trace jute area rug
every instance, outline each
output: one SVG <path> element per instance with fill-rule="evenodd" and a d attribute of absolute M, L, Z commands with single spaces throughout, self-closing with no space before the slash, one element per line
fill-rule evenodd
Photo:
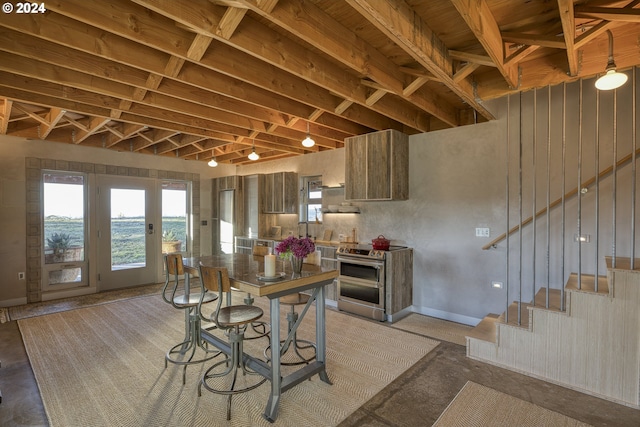
<path fill-rule="evenodd" d="M 590 425 L 503 393 L 469 381 L 466 384 L 433 425 L 433 427 L 511 427 L 515 426 L 522 427 L 586 427 Z"/>
<path fill-rule="evenodd" d="M 413 313 L 393 324 L 393 327 L 403 330 L 408 331 L 461 345 L 466 345 L 466 335 L 474 327 L 440 319 Z"/>
<path fill-rule="evenodd" d="M 202 398 L 197 396 L 197 385 L 202 373 L 213 362 L 187 367 L 186 385 L 182 385 L 182 368 L 172 364 L 164 370 L 164 354 L 171 346 L 181 341 L 184 334 L 184 314 L 163 302 L 159 296 L 150 296 L 25 319 L 18 322 L 51 426 L 55 427 L 144 426 L 327 426 L 336 425 L 439 344 L 435 341 L 327 309 L 327 371 L 333 385 L 324 384 L 317 376 L 282 394 L 278 418 L 273 425 L 262 418 L 271 383 L 266 382 L 257 389 L 233 397 L 231 422 L 226 421 L 226 397 L 203 390 Z M 245 352 L 261 356 L 268 342 L 262 338 L 245 341 Z M 313 339 L 315 330 L 313 307 L 308 314 L 312 318 L 302 323 L 299 338 Z M 267 299 L 257 297 L 255 302 L 265 310 L 264 321 L 268 319 Z"/>

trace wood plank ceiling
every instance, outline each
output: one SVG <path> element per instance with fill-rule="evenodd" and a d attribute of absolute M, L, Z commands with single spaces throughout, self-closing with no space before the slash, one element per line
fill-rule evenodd
<path fill-rule="evenodd" d="M 110 0 L 48 0 L 34 13 L 4 13 L 0 15 L 0 134 L 194 160 L 244 164 L 253 146 L 264 161 L 342 147 L 345 137 L 391 128 L 411 134 L 493 120 L 483 100 L 601 74 L 607 63 L 609 45 L 606 29 L 614 35 L 614 57 L 619 70 L 639 65 L 640 0 L 610 1 L 534 0 Z M 309 132 L 316 145 L 307 149 L 300 144 Z"/>

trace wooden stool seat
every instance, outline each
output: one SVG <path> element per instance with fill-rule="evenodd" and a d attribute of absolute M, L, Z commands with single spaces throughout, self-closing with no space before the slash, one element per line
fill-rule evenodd
<path fill-rule="evenodd" d="M 260 318 L 263 314 L 263 310 L 257 307 L 248 305 L 235 305 L 233 306 L 225 307 L 221 308 L 218 317 L 218 322 L 224 327 L 231 327 L 250 323 Z"/>
<path fill-rule="evenodd" d="M 178 295 L 173 298 L 175 305 L 186 307 L 197 307 L 202 299 L 202 303 L 206 303 L 215 301 L 218 295 L 208 292 L 206 292 L 203 297 L 201 293 L 192 293 L 188 296 L 184 295 Z"/>
<path fill-rule="evenodd" d="M 306 294 L 302 293 L 292 294 L 286 295 L 280 298 L 280 304 L 287 305 L 302 305 L 306 304 L 309 300 L 310 296 Z"/>

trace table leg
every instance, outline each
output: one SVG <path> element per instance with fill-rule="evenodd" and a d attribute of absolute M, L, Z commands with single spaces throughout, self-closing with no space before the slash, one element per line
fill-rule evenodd
<path fill-rule="evenodd" d="M 281 394 L 281 376 L 280 353 L 280 303 L 279 296 L 270 300 L 270 321 L 271 333 L 270 338 L 271 350 L 271 393 L 266 406 L 264 416 L 269 422 L 274 422 L 277 416 L 279 402 Z"/>
<path fill-rule="evenodd" d="M 316 300 L 316 344 L 317 348 L 316 353 L 316 361 L 323 363 L 323 368 L 319 375 L 320 379 L 326 383 L 332 384 L 326 372 L 326 339 L 325 290 L 325 286 L 321 286 Z"/>

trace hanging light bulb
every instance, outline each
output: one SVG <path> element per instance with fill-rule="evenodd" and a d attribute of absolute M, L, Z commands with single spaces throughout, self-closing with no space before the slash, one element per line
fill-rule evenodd
<path fill-rule="evenodd" d="M 255 152 L 255 139 L 252 146 L 252 151 L 248 156 L 249 159 L 253 161 L 257 160 L 261 157 Z"/>
<path fill-rule="evenodd" d="M 212 149 L 212 159 L 208 162 L 208 166 L 211 167 L 216 167 L 218 164 L 215 158 L 215 153 Z"/>
<path fill-rule="evenodd" d="M 609 41 L 609 53 L 608 62 L 605 70 L 605 74 L 598 78 L 595 83 L 596 88 L 600 90 L 612 90 L 622 86 L 626 82 L 628 77 L 625 73 L 618 73 L 616 70 L 616 65 L 613 58 L 613 37 L 611 31 L 607 30 Z"/>
<path fill-rule="evenodd" d="M 309 122 L 308 120 L 307 122 L 307 133 L 306 138 L 302 141 L 302 145 L 307 148 L 311 147 L 315 145 L 315 141 L 310 137 Z"/>

